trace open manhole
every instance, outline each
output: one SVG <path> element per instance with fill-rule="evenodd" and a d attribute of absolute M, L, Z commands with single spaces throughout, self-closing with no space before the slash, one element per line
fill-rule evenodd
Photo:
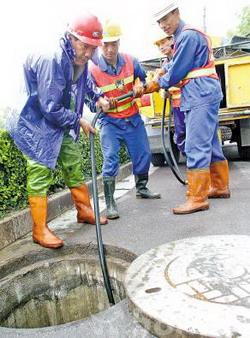
<path fill-rule="evenodd" d="M 67 247 L 56 251 L 52 250 L 37 251 L 7 263 L 0 267 L 0 326 L 8 328 L 35 328 L 53 326 L 70 322 L 82 319 L 108 308 L 109 304 L 105 289 L 96 246 L 79 246 Z M 111 281 L 114 296 L 116 303 L 125 298 L 125 293 L 123 285 L 123 281 L 126 270 L 135 257 L 135 255 L 123 249 L 112 247 L 107 247 L 107 263 Z"/>

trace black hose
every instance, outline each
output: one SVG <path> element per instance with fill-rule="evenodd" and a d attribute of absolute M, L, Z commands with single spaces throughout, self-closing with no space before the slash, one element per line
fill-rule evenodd
<path fill-rule="evenodd" d="M 95 150 L 94 145 L 94 141 L 95 135 L 92 133 L 90 133 L 90 141 L 91 163 L 92 175 L 93 195 L 94 209 L 96 224 L 96 232 L 98 248 L 99 259 L 104 280 L 104 283 L 108 298 L 110 304 L 115 304 L 111 284 L 107 267 L 106 259 L 104 251 L 104 248 L 100 223 L 100 216 L 98 196 L 97 180 L 96 167 Z M 95 127 L 96 122 L 101 112 L 96 113 L 91 125 Z"/>
<path fill-rule="evenodd" d="M 172 112 L 171 109 L 169 113 L 168 130 L 168 149 L 165 143 L 165 132 L 164 134 L 165 128 L 165 113 L 167 101 L 167 97 L 164 98 L 163 106 L 161 124 L 161 137 L 163 149 L 163 152 L 167 163 L 177 180 L 184 185 L 186 185 L 186 181 L 183 177 L 176 162 L 173 152 L 172 147 L 170 134 L 171 130 L 171 117 Z"/>
<path fill-rule="evenodd" d="M 165 112 L 166 108 L 167 98 L 165 97 L 164 99 L 162 116 L 161 127 L 161 136 L 163 148 L 164 155 L 167 162 L 173 173 L 178 180 L 178 181 L 184 185 L 186 184 L 186 180 L 183 177 L 179 169 L 178 165 L 176 161 L 173 153 L 171 139 L 170 135 L 171 125 L 171 116 L 172 112 L 170 111 L 169 117 L 168 128 L 168 137 L 169 149 L 167 149 L 165 142 L 164 128 L 165 124 Z M 133 97 L 133 91 L 132 91 L 125 94 L 116 98 L 117 101 L 120 101 L 129 97 Z M 170 157 L 169 155 L 170 152 Z"/>

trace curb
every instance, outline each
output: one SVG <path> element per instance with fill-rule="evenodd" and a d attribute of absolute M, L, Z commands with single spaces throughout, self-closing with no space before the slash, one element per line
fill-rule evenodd
<path fill-rule="evenodd" d="M 0 222 L 0 250 L 14 242 L 27 234 L 31 231 L 32 224 L 32 220 L 30 214 L 29 207 L 20 211 L 15 212 L 9 216 L 4 218 Z M 73 203 L 71 197 L 69 189 L 65 189 L 64 191 L 54 194 L 49 198 L 48 205 L 48 221 L 52 220 L 73 207 Z M 120 181 L 131 174 L 131 164 L 130 162 L 120 167 L 119 175 L 117 177 L 117 181 Z M 97 183 L 99 193 L 103 191 L 102 177 L 98 176 Z M 86 182 L 89 189 L 90 194 L 92 197 L 92 180 Z"/>

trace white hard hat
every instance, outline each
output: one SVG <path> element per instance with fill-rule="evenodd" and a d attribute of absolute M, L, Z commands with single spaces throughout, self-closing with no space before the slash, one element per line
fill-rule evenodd
<path fill-rule="evenodd" d="M 153 19 L 156 21 L 158 21 L 164 17 L 171 12 L 179 7 L 178 2 L 175 0 L 156 0 L 156 6 L 157 6 L 154 14 L 153 15 Z"/>

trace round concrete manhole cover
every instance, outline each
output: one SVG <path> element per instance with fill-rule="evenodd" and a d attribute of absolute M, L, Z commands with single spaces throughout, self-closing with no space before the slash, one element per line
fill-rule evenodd
<path fill-rule="evenodd" d="M 149 251 L 135 260 L 128 269 L 125 284 L 131 310 L 140 323 L 155 335 L 161 337 L 222 337 L 227 338 L 250 337 L 250 237 L 244 236 L 229 235 L 227 236 L 214 236 L 191 238 L 165 244 Z"/>

